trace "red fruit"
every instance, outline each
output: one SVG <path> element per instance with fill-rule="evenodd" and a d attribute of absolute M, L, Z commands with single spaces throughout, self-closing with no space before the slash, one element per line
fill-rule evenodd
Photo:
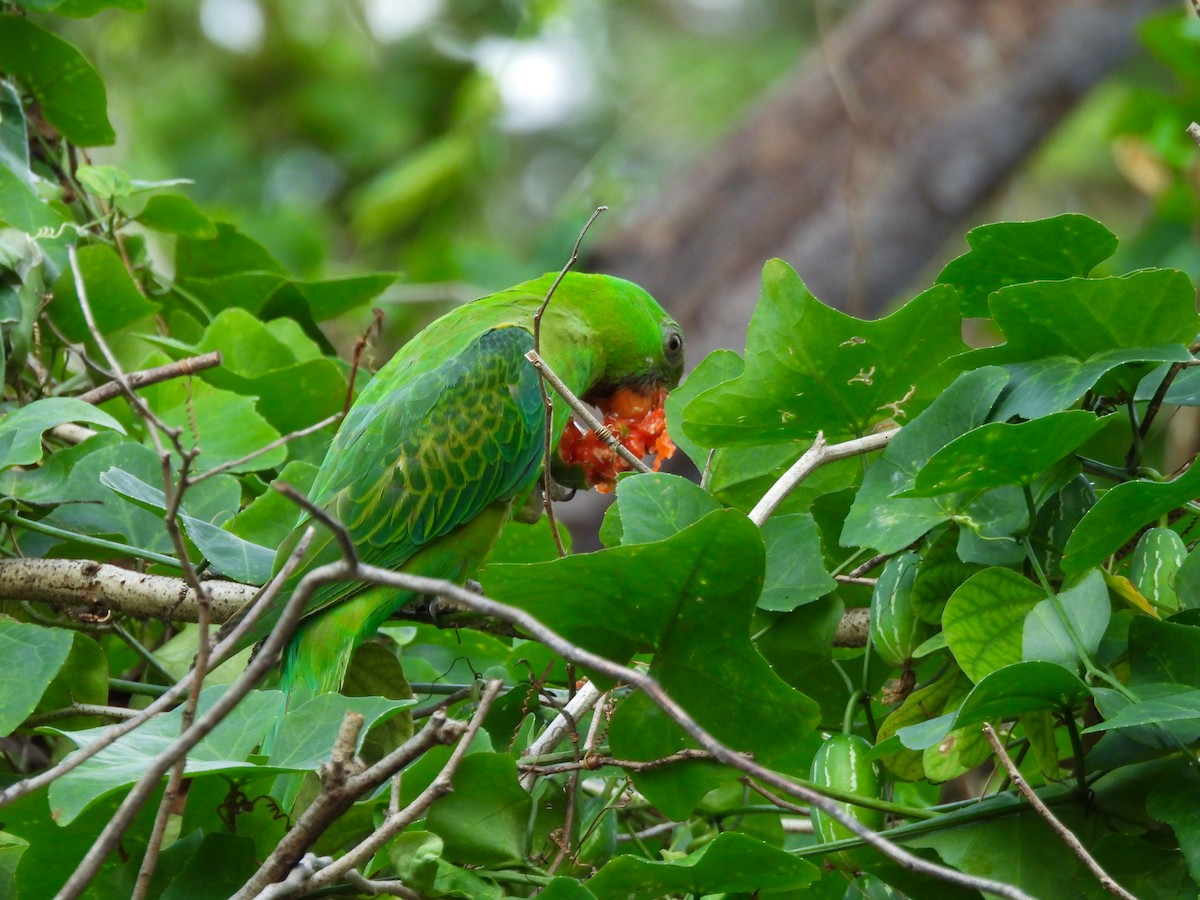
<path fill-rule="evenodd" d="M 663 459 L 670 458 L 676 447 L 666 432 L 664 403 L 667 395 L 666 390 L 660 389 L 651 394 L 643 394 L 632 388 L 621 388 L 608 398 L 601 399 L 597 404 L 603 415 L 603 423 L 635 457 L 642 458 L 652 449 L 655 453 L 653 468 L 657 472 Z M 632 467 L 592 431 L 581 431 L 572 418 L 568 423 L 560 440 L 559 453 L 564 462 L 585 469 L 587 483 L 601 492 L 611 492 L 615 487 L 616 475 Z"/>

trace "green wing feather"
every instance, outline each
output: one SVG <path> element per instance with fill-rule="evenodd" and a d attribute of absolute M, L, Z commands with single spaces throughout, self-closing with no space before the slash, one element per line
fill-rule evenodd
<path fill-rule="evenodd" d="M 533 346 L 532 336 L 520 327 L 503 327 L 487 330 L 461 352 L 435 368 L 411 376 L 402 369 L 372 382 L 360 397 L 332 445 L 312 492 L 314 503 L 330 511 L 346 527 L 364 563 L 392 569 L 404 567 L 432 577 L 460 578 L 475 567 L 507 517 L 507 506 L 496 516 L 483 515 L 490 507 L 508 502 L 526 491 L 537 476 L 542 458 L 545 419 L 536 372 L 523 356 Z M 338 689 L 352 650 L 412 595 L 346 582 L 321 586 L 306 606 L 306 618 L 284 661 L 283 687 L 306 694 Z M 304 568 L 338 558 L 336 543 L 324 532 Z M 474 522 L 491 534 L 460 533 Z M 310 522 L 305 515 L 295 530 L 301 532 Z"/>

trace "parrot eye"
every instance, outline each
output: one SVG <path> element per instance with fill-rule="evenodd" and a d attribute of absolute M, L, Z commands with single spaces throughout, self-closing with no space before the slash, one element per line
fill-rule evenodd
<path fill-rule="evenodd" d="M 670 358 L 678 357 L 681 353 L 683 348 L 683 337 L 678 331 L 672 330 L 667 332 L 664 339 L 664 348 L 666 355 Z"/>

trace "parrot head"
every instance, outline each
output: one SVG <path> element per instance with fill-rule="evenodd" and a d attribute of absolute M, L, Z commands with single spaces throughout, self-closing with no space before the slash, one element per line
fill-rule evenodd
<path fill-rule="evenodd" d="M 612 276 L 568 274 L 560 287 L 569 287 L 569 300 L 556 310 L 553 298 L 547 310 L 548 335 L 553 334 L 575 342 L 579 355 L 591 361 L 587 374 L 578 382 L 585 386 L 580 398 L 600 411 L 605 426 L 638 458 L 655 453 L 654 468 L 674 452 L 674 445 L 666 434 L 664 404 L 668 391 L 679 385 L 684 363 L 684 339 L 679 325 L 640 286 Z M 602 492 L 612 490 L 617 474 L 628 469 L 628 464 L 592 432 L 568 419 L 561 435 L 553 468 L 555 479 L 568 487 L 595 487 Z M 545 344 L 547 359 L 556 367 L 555 357 L 563 355 L 552 340 Z M 545 276 L 528 286 L 534 292 L 535 285 L 557 276 Z"/>

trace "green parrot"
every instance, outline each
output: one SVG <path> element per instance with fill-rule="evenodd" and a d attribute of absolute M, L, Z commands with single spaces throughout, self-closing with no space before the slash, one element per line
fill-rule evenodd
<path fill-rule="evenodd" d="M 552 273 L 458 307 L 429 325 L 383 366 L 355 401 L 333 441 L 310 492 L 311 500 L 346 526 L 363 563 L 461 583 L 479 567 L 505 524 L 533 495 L 544 463 L 545 415 L 537 371 L 524 355 L 534 347 L 533 317 L 556 276 Z M 679 327 L 647 292 L 634 284 L 611 276 L 567 273 L 550 301 L 540 327 L 541 356 L 579 398 L 597 402 L 624 387 L 647 393 L 676 386 L 683 370 L 683 338 Z M 413 593 L 349 582 L 324 585 L 315 592 L 283 661 L 281 686 L 291 708 L 318 694 L 339 690 L 354 649 L 398 609 L 418 599 Z M 563 470 L 557 447 L 570 410 L 560 398 L 554 405 L 552 470 L 561 483 L 579 484 L 579 471 Z M 339 558 L 338 544 L 319 524 L 301 571 Z M 277 569 L 311 521 L 306 512 L 277 555 Z"/>

